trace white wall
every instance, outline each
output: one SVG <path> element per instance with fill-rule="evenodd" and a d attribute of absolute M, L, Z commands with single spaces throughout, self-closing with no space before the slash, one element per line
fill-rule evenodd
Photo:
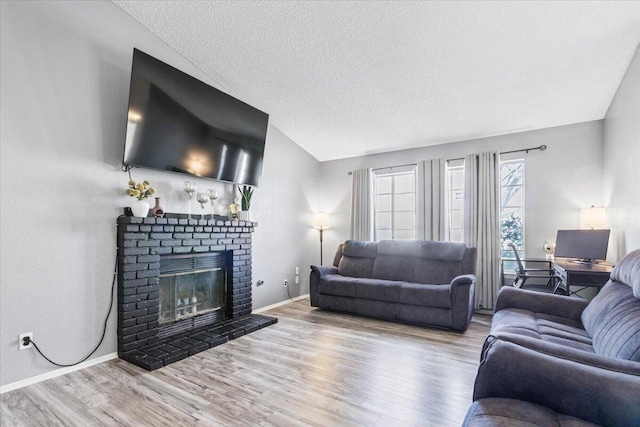
<path fill-rule="evenodd" d="M 607 214 L 615 240 L 613 247 L 618 258 L 630 250 L 640 248 L 640 61 L 640 48 L 638 48 L 604 120 L 604 189 Z"/>
<path fill-rule="evenodd" d="M 268 137 L 268 148 L 265 158 L 266 166 L 263 175 L 263 182 L 255 194 L 252 206 L 254 220 L 259 221 L 253 241 L 254 255 L 253 266 L 253 295 L 254 309 L 288 299 L 288 294 L 283 285 L 284 278 L 289 282 L 289 294 L 293 297 L 309 293 L 309 265 L 316 264 L 319 257 L 319 246 L 315 245 L 318 231 L 311 227 L 314 213 L 317 209 L 317 187 L 320 180 L 320 163 L 274 127 L 270 127 Z M 294 283 L 296 266 L 299 267 L 299 286 Z M 259 287 L 254 286 L 258 280 L 264 280 L 265 284 Z"/>
<path fill-rule="evenodd" d="M 543 144 L 548 146 L 548 150 L 501 156 L 505 159 L 525 157 L 526 183 L 526 253 L 528 257 L 544 257 L 543 245 L 545 241 L 555 241 L 556 230 L 564 228 L 579 228 L 579 208 L 603 204 L 602 181 L 602 120 L 585 123 L 448 144 L 327 162 L 322 163 L 324 209 L 332 213 L 332 229 L 327 231 L 325 244 L 334 252 L 339 243 L 347 239 L 349 235 L 350 183 L 352 178 L 347 175 L 347 171 L 367 167 L 375 168 L 415 163 L 419 160 L 438 158 L 459 158 L 468 153 L 487 151 L 507 151 L 539 146 Z"/>
<path fill-rule="evenodd" d="M 1 2 L 1 124 L 0 283 L 0 384 L 4 385 L 55 370 L 32 350 L 18 351 L 17 338 L 20 333 L 33 331 L 35 341 L 52 359 L 65 363 L 81 360 L 98 341 L 107 309 L 116 249 L 116 218 L 130 201 L 123 193 L 128 177 L 119 170 L 124 138 L 132 50 L 134 46 L 212 85 L 212 80 L 110 2 Z M 312 244 L 313 230 L 308 226 L 314 201 L 306 195 L 314 193 L 321 165 L 277 129 L 269 127 L 262 184 L 255 192 L 252 211 L 259 224 L 254 237 L 254 280 L 263 279 L 266 285 L 254 290 L 254 309 L 286 299 L 281 279 L 288 278 L 292 284 L 295 265 L 300 267 L 301 285 L 291 287 L 292 296 L 308 292 L 308 266 L 318 257 Z M 183 176 L 136 168 L 132 172 L 134 180 L 150 179 L 156 187 L 166 212 L 187 212 L 187 200 L 182 188 Z M 116 352 L 116 315 L 112 312 L 105 341 L 94 357 Z M 233 186 L 199 179 L 199 189 L 218 188 L 222 195 L 219 202 L 228 204 L 233 197 Z M 193 213 L 201 209 L 194 200 Z"/>

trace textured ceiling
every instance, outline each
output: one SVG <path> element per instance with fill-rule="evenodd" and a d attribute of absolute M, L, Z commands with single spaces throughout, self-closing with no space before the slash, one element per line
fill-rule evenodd
<path fill-rule="evenodd" d="M 112 1 L 212 78 L 218 88 L 270 114 L 270 122 L 321 161 L 602 119 L 640 41 L 640 2 L 476 2 L 248 1 Z"/>

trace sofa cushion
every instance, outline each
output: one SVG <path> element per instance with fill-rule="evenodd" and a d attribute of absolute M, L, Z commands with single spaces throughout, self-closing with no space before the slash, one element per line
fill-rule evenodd
<path fill-rule="evenodd" d="M 550 342 L 593 353 L 594 349 L 592 344 L 592 340 L 588 333 L 582 327 L 581 323 L 578 321 L 555 316 L 532 312 L 527 310 L 519 309 L 504 309 L 495 313 L 492 320 L 491 335 L 498 335 L 505 333 L 509 333 L 539 339 L 546 342 Z"/>
<path fill-rule="evenodd" d="M 460 263 L 433 260 L 417 258 L 415 262 L 413 274 L 413 281 L 417 283 L 428 284 L 448 284 L 456 277 L 464 273 L 463 272 Z"/>
<path fill-rule="evenodd" d="M 630 287 L 622 283 L 614 282 L 610 280 L 592 300 L 584 310 L 581 316 L 582 323 L 585 329 L 591 336 L 595 335 L 597 325 L 601 324 L 609 312 L 626 299 L 633 298 L 632 291 Z"/>
<path fill-rule="evenodd" d="M 442 261 L 453 262 L 462 262 L 466 249 L 467 249 L 465 243 L 430 241 L 420 241 L 417 250 L 417 256 L 420 258 Z"/>
<path fill-rule="evenodd" d="M 405 281 L 413 281 L 413 271 L 417 248 L 417 241 L 405 241 L 383 240 L 378 243 L 377 255 L 373 267 L 372 277 L 378 279 Z"/>
<path fill-rule="evenodd" d="M 361 279 L 350 277 L 346 277 L 334 274 L 330 274 L 323 276 L 318 285 L 318 292 L 322 294 L 339 296 L 356 297 L 356 284 Z"/>
<path fill-rule="evenodd" d="M 593 345 L 596 352 L 602 355 L 636 361 L 640 361 L 640 249 L 626 255 L 614 268 L 611 274 L 611 279 L 585 309 L 582 314 L 582 321 L 585 328 L 593 338 Z"/>
<path fill-rule="evenodd" d="M 628 297 L 620 301 L 616 306 L 611 308 L 604 316 L 600 322 L 595 325 L 593 337 L 593 345 L 596 352 L 602 355 L 634 361 L 640 363 L 640 299 L 636 298 L 629 292 Z M 624 286 L 623 284 L 614 282 L 613 285 Z"/>
<path fill-rule="evenodd" d="M 418 283 L 433 284 L 441 284 L 450 283 L 456 276 L 467 273 L 473 273 L 473 271 L 462 271 L 462 261 L 467 249 L 464 243 L 443 242 L 431 241 L 420 241 L 417 250 L 417 255 L 413 271 L 413 281 Z"/>
<path fill-rule="evenodd" d="M 359 241 L 347 240 L 344 245 L 342 252 L 342 256 L 338 265 L 338 270 L 339 274 L 346 276 L 364 278 L 368 278 L 372 277 L 373 264 L 377 255 L 377 242 Z"/>
<path fill-rule="evenodd" d="M 473 403 L 469 409 L 463 423 L 463 427 L 481 427 L 526 426 L 573 427 L 590 427 L 597 425 L 571 416 L 558 413 L 551 409 L 534 403 L 525 401 L 505 398 L 484 398 Z"/>
<path fill-rule="evenodd" d="M 388 280 L 371 279 L 367 280 L 358 280 L 356 283 L 356 296 L 363 299 L 383 301 L 397 303 L 400 298 L 400 289 L 403 284 L 403 282 Z"/>
<path fill-rule="evenodd" d="M 451 287 L 447 285 L 436 285 L 409 283 L 405 283 L 400 290 L 399 301 L 404 304 L 408 304 L 427 307 L 432 307 L 451 308 L 451 295 L 450 293 Z"/>
<path fill-rule="evenodd" d="M 638 249 L 629 253 L 619 261 L 613 269 L 611 275 L 612 281 L 617 282 L 624 283 L 631 287 L 636 298 L 640 298 L 640 249 Z"/>

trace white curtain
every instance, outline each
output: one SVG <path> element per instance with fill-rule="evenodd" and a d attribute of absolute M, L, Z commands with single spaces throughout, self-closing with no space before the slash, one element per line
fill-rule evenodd
<path fill-rule="evenodd" d="M 372 172 L 370 168 L 352 171 L 352 190 L 351 207 L 350 230 L 350 239 L 355 240 L 369 241 L 373 240 L 373 191 Z"/>
<path fill-rule="evenodd" d="M 419 235 L 423 236 L 424 240 L 445 241 L 445 179 L 446 159 L 433 159 L 419 162 L 419 167 L 420 185 L 422 189 L 419 188 L 418 195 L 419 205 L 423 208 L 418 210 L 418 215 L 423 217 L 419 222 L 421 230 L 419 230 Z"/>
<path fill-rule="evenodd" d="M 499 286 L 500 230 L 500 155 L 496 152 L 479 153 L 465 156 L 464 221 L 464 238 L 466 245 L 477 247 L 476 287 L 475 308 L 492 309 Z"/>

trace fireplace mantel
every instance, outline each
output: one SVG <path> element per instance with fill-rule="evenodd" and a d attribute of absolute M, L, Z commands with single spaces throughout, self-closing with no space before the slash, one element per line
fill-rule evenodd
<path fill-rule="evenodd" d="M 224 221 L 213 219 L 175 218 L 143 218 L 120 216 L 118 220 L 118 355 L 123 359 L 149 370 L 153 370 L 274 323 L 277 319 L 264 316 L 251 315 L 252 305 L 252 235 L 258 223 L 239 221 Z M 159 338 L 159 289 L 160 259 L 162 255 L 172 254 L 200 253 L 230 251 L 233 260 L 228 272 L 227 314 L 228 320 L 213 324 L 198 324 L 192 329 L 163 339 Z"/>

